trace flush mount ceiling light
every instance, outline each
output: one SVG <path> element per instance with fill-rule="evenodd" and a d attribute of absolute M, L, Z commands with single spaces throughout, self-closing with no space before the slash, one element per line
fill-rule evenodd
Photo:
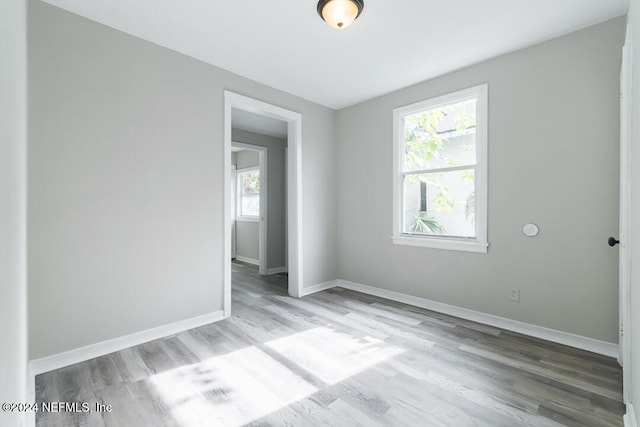
<path fill-rule="evenodd" d="M 364 7 L 364 0 L 319 0 L 317 7 L 317 12 L 327 24 L 333 28 L 339 29 L 343 29 L 350 25 L 361 13 Z"/>

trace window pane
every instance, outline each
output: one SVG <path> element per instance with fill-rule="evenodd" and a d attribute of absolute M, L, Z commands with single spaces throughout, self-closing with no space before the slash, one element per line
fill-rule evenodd
<path fill-rule="evenodd" d="M 253 170 L 249 171 L 241 172 L 237 173 L 238 181 L 238 215 L 246 217 L 258 217 L 260 214 L 260 174 L 259 170 Z"/>
<path fill-rule="evenodd" d="M 253 171 L 249 172 L 242 173 L 242 192 L 245 194 L 260 194 L 260 176 L 259 171 Z"/>
<path fill-rule="evenodd" d="M 475 139 L 476 117 L 476 99 L 464 101 L 404 116 L 404 146 L 405 150 L 404 171 L 414 171 L 439 168 L 475 165 L 476 161 Z"/>
<path fill-rule="evenodd" d="M 446 172 L 405 175 L 404 181 L 404 220 L 403 233 L 429 235 L 437 235 L 474 238 L 476 234 L 475 229 L 475 182 L 473 169 Z"/>
<path fill-rule="evenodd" d="M 241 208 L 240 216 L 260 216 L 260 199 L 259 195 L 244 195 L 241 199 L 241 203 L 240 210 Z"/>

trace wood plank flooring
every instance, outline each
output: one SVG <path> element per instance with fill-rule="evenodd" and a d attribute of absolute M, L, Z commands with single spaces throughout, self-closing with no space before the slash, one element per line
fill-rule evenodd
<path fill-rule="evenodd" d="M 343 289 L 332 289 L 297 300 L 286 296 L 286 275 L 260 277 L 254 267 L 234 262 L 232 318 L 41 375 L 36 377 L 36 395 L 39 402 L 89 402 L 91 412 L 36 413 L 37 426 L 363 426 L 622 426 L 622 372 L 614 359 Z M 94 410 L 96 402 L 113 405 L 111 412 Z"/>

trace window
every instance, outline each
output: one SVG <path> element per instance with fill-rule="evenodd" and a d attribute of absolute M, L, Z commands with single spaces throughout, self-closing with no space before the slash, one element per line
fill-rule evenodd
<path fill-rule="evenodd" d="M 399 244 L 475 252 L 487 252 L 487 98 L 488 88 L 486 84 L 399 108 L 394 110 L 394 222 L 393 243 Z"/>
<path fill-rule="evenodd" d="M 238 218 L 258 220 L 260 215 L 260 172 L 258 167 L 238 170 L 236 175 L 237 179 L 237 208 Z"/>

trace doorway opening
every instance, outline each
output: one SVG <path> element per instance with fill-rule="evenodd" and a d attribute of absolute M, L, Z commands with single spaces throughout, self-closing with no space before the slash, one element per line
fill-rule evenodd
<path fill-rule="evenodd" d="M 268 243 L 284 240 L 284 235 L 280 233 L 273 227 L 269 227 L 269 204 L 268 188 L 271 183 L 268 177 L 268 148 L 251 144 L 232 142 L 231 166 L 232 170 L 231 189 L 231 241 L 232 259 L 257 266 L 261 275 L 272 273 L 268 271 Z M 272 203 L 272 214 L 277 213 L 280 218 L 273 218 L 272 222 L 276 220 L 284 222 L 284 208 L 274 212 L 274 203 Z M 254 134 L 258 138 L 261 134 Z M 235 128 L 232 132 L 238 132 Z M 271 234 L 268 239 L 267 233 Z"/>
<path fill-rule="evenodd" d="M 301 180 L 301 114 L 231 92 L 225 91 L 224 141 L 225 195 L 224 287 L 224 312 L 226 317 L 231 316 L 231 298 L 232 260 L 234 248 L 236 260 L 243 260 L 239 257 L 241 240 L 258 230 L 259 242 L 257 250 L 258 258 L 247 257 L 243 259 L 258 262 L 260 275 L 288 272 L 287 294 L 296 297 L 301 296 L 302 278 L 302 232 L 301 209 L 302 203 Z M 278 179 L 278 174 L 283 175 L 280 215 L 269 203 L 278 204 L 278 193 L 272 189 Z M 283 141 L 281 166 L 270 167 L 266 165 L 278 162 L 278 148 L 266 140 L 270 138 L 279 138 Z M 254 225 L 248 227 L 235 221 L 241 213 L 253 218 Z M 279 136 L 268 135 L 280 127 Z M 247 164 L 247 161 L 255 163 L 256 152 L 259 166 Z M 261 134 L 266 137 L 261 143 L 259 139 Z M 253 227 L 252 233 L 245 232 Z M 236 165 L 234 175 L 233 159 Z M 255 246 L 252 253 L 256 254 Z M 246 212 L 239 212 L 243 208 Z"/>

